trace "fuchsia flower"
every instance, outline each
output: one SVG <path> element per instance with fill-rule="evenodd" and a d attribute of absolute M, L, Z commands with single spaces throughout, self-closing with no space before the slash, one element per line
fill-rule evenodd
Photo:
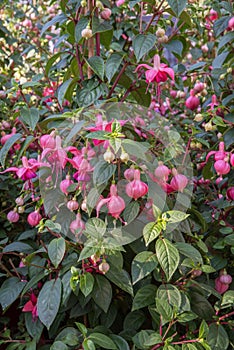
<path fill-rule="evenodd" d="M 74 234 L 77 233 L 75 232 L 79 230 L 81 231 L 85 229 L 85 224 L 83 220 L 81 218 L 81 214 L 79 213 L 77 213 L 76 218 L 75 220 L 71 222 L 70 227 L 71 232 Z"/>
<path fill-rule="evenodd" d="M 227 274 L 226 270 L 224 269 L 225 270 L 221 270 L 219 275 L 220 276 L 215 279 L 215 288 L 221 295 L 229 289 L 229 285 L 232 283 L 232 279 L 231 275 Z"/>
<path fill-rule="evenodd" d="M 124 199 L 117 195 L 117 186 L 114 184 L 112 184 L 110 188 L 110 194 L 108 198 L 102 198 L 98 203 L 96 208 L 97 216 L 98 217 L 99 217 L 99 213 L 101 208 L 103 205 L 107 205 L 108 211 L 108 213 L 114 217 L 116 219 L 117 219 L 121 216 L 120 215 L 125 208 L 125 204 Z"/>
<path fill-rule="evenodd" d="M 147 70 L 145 74 L 147 83 L 156 82 L 156 83 L 165 82 L 168 78 L 169 76 L 173 81 L 174 79 L 174 73 L 173 69 L 168 67 L 166 64 L 160 63 L 160 59 L 159 55 L 155 55 L 154 58 L 154 66 L 152 67 L 146 64 L 141 64 L 136 68 L 136 72 L 137 71 L 142 67 L 146 68 Z"/>
<path fill-rule="evenodd" d="M 195 93 L 193 89 L 190 92 L 190 97 L 187 98 L 185 102 L 186 107 L 191 110 L 195 110 L 199 105 L 200 103 L 199 98 L 195 96 Z"/>
<path fill-rule="evenodd" d="M 178 174 L 176 170 L 177 169 L 172 169 L 173 177 L 170 183 L 171 187 L 176 191 L 183 192 L 183 191 L 187 185 L 188 184 L 188 180 L 186 176 L 182 174 Z"/>
<path fill-rule="evenodd" d="M 214 163 L 214 167 L 218 175 L 224 175 L 229 173 L 230 171 L 230 165 L 224 160 L 220 160 L 222 159 L 218 160 Z"/>
<path fill-rule="evenodd" d="M 37 176 L 36 173 L 37 169 L 41 166 L 47 166 L 49 165 L 38 161 L 34 159 L 27 159 L 27 157 L 23 156 L 22 159 L 22 165 L 24 166 L 17 168 L 19 167 L 10 167 L 4 171 L 0 173 L 12 172 L 16 172 L 16 175 L 23 180 L 29 180 L 36 177 Z"/>
<path fill-rule="evenodd" d="M 30 213 L 27 218 L 28 223 L 32 226 L 34 227 L 38 225 L 39 224 L 41 219 L 42 219 L 42 217 L 39 212 L 39 210 L 35 210 L 35 211 Z"/>
<path fill-rule="evenodd" d="M 19 214 L 18 214 L 16 209 L 13 210 L 10 210 L 12 211 L 8 212 L 7 217 L 8 221 L 14 223 L 18 221 L 19 219 Z"/>
<path fill-rule="evenodd" d="M 218 102 L 217 98 L 215 94 L 213 94 L 212 97 L 212 102 L 209 104 L 207 105 L 211 107 L 210 108 L 209 110 L 214 110 L 212 109 L 216 108 L 214 107 L 219 105 Z"/>
<path fill-rule="evenodd" d="M 146 184 L 140 180 L 140 170 L 136 169 L 134 173 L 134 179 L 126 185 L 126 192 L 129 197 L 134 198 L 134 200 L 136 200 L 141 197 L 142 197 L 147 194 L 148 190 L 148 188 L 147 184 Z"/>
<path fill-rule="evenodd" d="M 163 162 L 159 161 L 158 163 L 158 167 L 156 168 L 154 173 L 157 179 L 158 178 L 160 180 L 165 181 L 165 183 L 168 179 L 169 175 L 171 172 L 171 171 L 168 167 L 163 164 Z"/>
<path fill-rule="evenodd" d="M 64 194 L 68 195 L 68 194 L 67 190 L 70 185 L 74 183 L 70 178 L 70 175 L 68 175 L 67 174 L 66 179 L 62 180 L 60 184 L 60 189 Z"/>
<path fill-rule="evenodd" d="M 224 158 L 230 153 L 226 152 L 225 151 L 225 145 L 223 141 L 219 143 L 219 151 L 211 151 L 207 154 L 206 161 L 207 162 L 210 157 L 210 156 L 214 155 L 214 157 L 215 161 L 222 160 L 226 159 Z"/>
<path fill-rule="evenodd" d="M 62 141 L 60 136 L 56 136 L 55 139 L 55 146 L 52 148 L 48 147 L 43 150 L 41 157 L 42 159 L 46 157 L 47 161 L 52 164 L 63 168 L 64 169 L 67 162 L 67 155 L 66 151 L 62 148 Z"/>
<path fill-rule="evenodd" d="M 227 190 L 227 198 L 230 200 L 234 200 L 234 187 L 229 187 Z"/>
<path fill-rule="evenodd" d="M 8 139 L 10 139 L 15 133 L 16 135 L 16 128 L 14 127 L 13 126 L 12 131 L 10 134 L 5 134 L 3 131 L 3 136 L 1 138 L 1 144 L 4 145 Z"/>
<path fill-rule="evenodd" d="M 22 310 L 24 312 L 31 312 L 32 314 L 33 321 L 34 320 L 36 320 L 37 316 L 38 318 L 37 303 L 37 299 L 36 295 L 32 292 L 30 296 L 30 300 L 25 304 Z"/>

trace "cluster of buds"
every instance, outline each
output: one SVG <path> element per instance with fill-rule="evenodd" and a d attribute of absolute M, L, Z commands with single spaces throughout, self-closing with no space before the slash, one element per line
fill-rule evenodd
<path fill-rule="evenodd" d="M 167 43 L 168 41 L 168 37 L 165 33 L 165 30 L 162 28 L 158 28 L 156 32 L 156 35 L 158 39 L 158 43 Z"/>

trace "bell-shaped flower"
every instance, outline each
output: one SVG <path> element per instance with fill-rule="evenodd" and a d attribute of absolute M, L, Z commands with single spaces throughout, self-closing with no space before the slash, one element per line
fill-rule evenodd
<path fill-rule="evenodd" d="M 142 197 L 147 194 L 148 190 L 148 185 L 144 183 L 144 182 L 140 180 L 140 170 L 136 169 L 134 175 L 134 180 L 133 180 L 126 185 L 126 192 L 129 197 L 134 198 L 134 200 L 136 200 L 141 197 Z"/>
<path fill-rule="evenodd" d="M 96 208 L 97 216 L 98 218 L 100 211 L 100 210 L 103 205 L 107 205 L 108 211 L 108 213 L 114 217 L 116 219 L 117 219 L 121 216 L 120 215 L 125 208 L 125 203 L 122 197 L 118 196 L 117 190 L 117 186 L 114 184 L 112 184 L 110 188 L 110 194 L 108 198 L 104 198 L 99 201 Z"/>
<path fill-rule="evenodd" d="M 136 72 L 137 71 L 142 67 L 147 69 L 146 73 L 145 71 L 146 81 L 147 83 L 156 82 L 156 83 L 165 82 L 168 78 L 172 78 L 170 79 L 174 80 L 174 73 L 173 69 L 168 67 L 166 64 L 162 63 L 160 63 L 160 59 L 159 55 L 156 54 L 154 57 L 154 63 L 153 67 L 149 65 L 145 64 L 141 64 L 136 68 Z"/>

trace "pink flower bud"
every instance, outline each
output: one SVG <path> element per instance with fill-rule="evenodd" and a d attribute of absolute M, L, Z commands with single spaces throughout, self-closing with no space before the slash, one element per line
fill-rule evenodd
<path fill-rule="evenodd" d="M 218 19 L 218 13 L 213 9 L 211 9 L 209 13 L 208 18 L 210 21 L 216 21 L 214 20 Z"/>
<path fill-rule="evenodd" d="M 74 211 L 78 209 L 79 206 L 77 201 L 73 199 L 73 200 L 68 201 L 67 203 L 67 207 L 70 211 Z"/>
<path fill-rule="evenodd" d="M 172 98 L 176 98 L 177 96 L 177 91 L 176 90 L 172 90 L 170 91 L 170 95 Z"/>
<path fill-rule="evenodd" d="M 220 281 L 220 277 L 217 277 L 215 280 L 215 288 L 218 293 L 222 294 L 226 292 L 229 288 L 229 284 L 225 284 Z"/>
<path fill-rule="evenodd" d="M 195 277 L 199 277 L 202 273 L 202 271 L 200 270 L 193 270 L 192 273 L 192 275 L 190 276 Z"/>
<path fill-rule="evenodd" d="M 161 162 L 157 163 L 159 164 L 157 168 L 155 170 L 155 176 L 159 179 L 165 181 L 169 180 L 168 179 L 169 174 L 171 173 L 170 169 Z"/>
<path fill-rule="evenodd" d="M 110 265 L 106 262 L 102 262 L 98 267 L 99 271 L 103 273 L 104 274 L 108 272 L 110 268 Z"/>
<path fill-rule="evenodd" d="M 194 86 L 194 90 L 199 93 L 200 92 L 204 90 L 204 83 L 200 82 L 196 83 Z"/>
<path fill-rule="evenodd" d="M 219 277 L 220 282 L 224 284 L 228 284 L 228 285 L 232 283 L 232 279 L 231 275 L 227 274 L 224 274 L 220 276 Z"/>
<path fill-rule="evenodd" d="M 70 177 L 71 176 L 67 175 L 65 180 L 61 181 L 60 185 L 60 189 L 64 194 L 68 195 L 68 194 L 67 190 L 70 185 L 74 183 L 70 178 Z"/>
<path fill-rule="evenodd" d="M 117 0 L 116 2 L 116 6 L 119 7 L 124 4 L 125 0 Z"/>
<path fill-rule="evenodd" d="M 185 104 L 188 109 L 193 110 L 194 110 L 199 106 L 200 102 L 198 97 L 194 96 L 191 95 L 191 96 L 186 99 Z"/>
<path fill-rule="evenodd" d="M 230 159 L 230 163 L 234 168 L 234 152 L 232 155 L 231 153 Z"/>
<path fill-rule="evenodd" d="M 38 211 L 39 210 L 35 210 L 35 211 L 30 213 L 27 218 L 28 223 L 32 226 L 35 227 L 33 226 L 37 226 L 42 218 L 42 217 Z"/>
<path fill-rule="evenodd" d="M 210 50 L 209 49 L 207 45 L 206 43 L 205 45 L 203 45 L 201 46 L 201 50 L 205 53 L 206 53 Z"/>
<path fill-rule="evenodd" d="M 101 18 L 105 20 L 109 20 L 110 17 L 112 12 L 111 11 L 109 8 L 104 8 L 100 15 L 101 15 Z"/>
<path fill-rule="evenodd" d="M 234 200 L 234 187 L 230 187 L 229 189 L 228 187 L 227 194 L 227 198 L 230 200 Z"/>
<path fill-rule="evenodd" d="M 219 160 L 214 163 L 214 167 L 218 175 L 224 175 L 228 173 L 229 173 L 230 169 L 230 165 L 226 162 L 223 160 Z"/>
<path fill-rule="evenodd" d="M 134 200 L 138 199 L 138 198 L 142 197 L 147 194 L 148 190 L 148 188 L 147 184 L 146 184 L 140 180 L 140 170 L 136 169 L 134 175 L 134 180 L 127 184 L 126 187 L 126 192 L 128 196 L 134 198 Z"/>
<path fill-rule="evenodd" d="M 232 30 L 233 28 L 234 30 L 234 17 L 233 17 L 229 20 L 228 24 L 228 28 Z"/>
<path fill-rule="evenodd" d="M 9 221 L 13 223 L 17 222 L 19 219 L 19 215 L 16 210 L 14 210 L 10 211 L 7 215 L 8 222 Z"/>
<path fill-rule="evenodd" d="M 50 134 L 51 135 L 47 134 L 40 137 L 40 144 L 43 149 L 48 148 L 54 149 L 56 145 L 56 142 L 54 137 Z"/>
<path fill-rule="evenodd" d="M 135 169 L 131 168 L 127 169 L 126 169 L 124 173 L 124 176 L 127 180 L 132 181 L 134 178 Z"/>
<path fill-rule="evenodd" d="M 71 232 L 74 234 L 75 234 L 77 230 L 80 230 L 81 231 L 85 229 L 85 224 L 81 218 L 81 214 L 79 213 L 77 213 L 76 218 L 75 220 L 71 222 L 70 227 Z"/>
<path fill-rule="evenodd" d="M 16 204 L 20 206 L 24 205 L 24 201 L 22 197 L 17 197 L 15 200 Z"/>
<path fill-rule="evenodd" d="M 183 192 L 183 191 L 187 185 L 188 184 L 188 180 L 186 176 L 181 174 L 176 174 L 172 179 L 170 183 L 171 187 L 176 191 Z"/>

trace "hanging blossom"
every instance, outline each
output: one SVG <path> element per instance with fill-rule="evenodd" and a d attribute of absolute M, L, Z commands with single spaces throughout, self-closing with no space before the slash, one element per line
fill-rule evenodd
<path fill-rule="evenodd" d="M 166 64 L 162 63 L 160 63 L 160 59 L 159 55 L 156 54 L 154 57 L 154 66 L 152 67 L 146 64 L 141 64 L 136 68 L 136 72 L 137 71 L 142 67 L 147 69 L 146 73 L 145 71 L 146 81 L 147 83 L 156 82 L 156 83 L 165 82 L 168 78 L 169 76 L 173 81 L 174 79 L 174 73 L 173 69 L 168 67 Z"/>
<path fill-rule="evenodd" d="M 30 296 L 30 300 L 25 304 L 22 310 L 24 312 L 31 312 L 33 320 L 35 321 L 36 320 L 38 316 L 37 303 L 37 299 L 36 295 L 32 292 Z"/>
<path fill-rule="evenodd" d="M 100 210 L 103 205 L 107 205 L 108 211 L 108 213 L 114 217 L 116 219 L 120 218 L 120 215 L 125 208 L 125 203 L 122 197 L 118 196 L 117 191 L 117 186 L 114 184 L 112 184 L 110 188 L 110 194 L 108 198 L 104 198 L 99 201 L 96 208 L 97 216 L 98 218 Z"/>
<path fill-rule="evenodd" d="M 49 166 L 48 164 L 38 161 L 35 159 L 27 159 L 26 155 L 25 157 L 24 155 L 22 158 L 22 167 L 10 167 L 4 171 L 0 173 L 12 172 L 16 172 L 17 177 L 25 181 L 37 177 L 36 172 L 40 166 Z"/>
<path fill-rule="evenodd" d="M 53 148 L 48 147 L 43 150 L 41 157 L 42 159 L 46 157 L 47 161 L 52 164 L 59 167 L 64 169 L 67 162 L 67 155 L 66 151 L 62 148 L 62 142 L 61 137 L 57 135 L 55 138 L 55 144 Z"/>

